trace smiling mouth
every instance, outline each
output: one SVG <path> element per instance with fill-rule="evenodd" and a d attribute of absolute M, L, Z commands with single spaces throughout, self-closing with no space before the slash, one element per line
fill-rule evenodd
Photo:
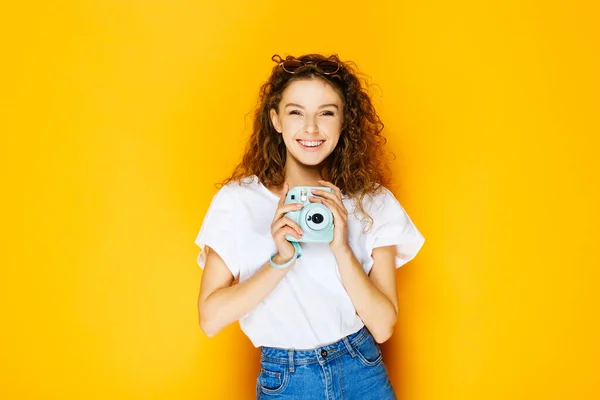
<path fill-rule="evenodd" d="M 298 140 L 296 141 L 301 144 L 303 147 L 308 148 L 317 148 L 321 146 L 325 141 L 325 140 L 312 141 Z"/>

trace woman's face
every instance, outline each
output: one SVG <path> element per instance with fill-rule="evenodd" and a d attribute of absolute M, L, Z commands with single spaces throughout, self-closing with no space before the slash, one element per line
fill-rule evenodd
<path fill-rule="evenodd" d="M 288 152 L 288 157 L 291 156 L 301 164 L 311 166 L 318 165 L 332 153 L 338 142 L 341 132 L 343 112 L 342 100 L 335 89 L 328 83 L 321 79 L 294 80 L 284 91 L 277 111 L 273 109 L 270 112 L 270 117 L 275 128 L 282 136 Z"/>

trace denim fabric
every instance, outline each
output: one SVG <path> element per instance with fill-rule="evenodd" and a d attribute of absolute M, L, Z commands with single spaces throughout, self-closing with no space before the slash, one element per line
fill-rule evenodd
<path fill-rule="evenodd" d="M 256 391 L 257 399 L 358 400 L 380 400 L 397 399 L 389 380 L 380 349 L 367 329 L 363 327 L 357 332 L 346 337 L 335 343 L 309 350 L 291 350 L 266 347 L 261 347 L 261 370 L 257 378 Z"/>

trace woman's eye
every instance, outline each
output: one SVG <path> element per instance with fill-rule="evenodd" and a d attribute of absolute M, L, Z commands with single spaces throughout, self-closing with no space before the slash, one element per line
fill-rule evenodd
<path fill-rule="evenodd" d="M 321 115 L 328 116 L 334 116 L 334 113 L 331 111 L 326 111 Z"/>
<path fill-rule="evenodd" d="M 297 110 L 293 110 L 288 114 L 293 115 L 291 114 L 296 115 L 301 115 L 301 113 Z"/>

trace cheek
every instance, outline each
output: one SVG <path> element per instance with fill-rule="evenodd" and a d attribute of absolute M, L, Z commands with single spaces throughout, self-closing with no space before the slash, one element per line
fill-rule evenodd
<path fill-rule="evenodd" d="M 342 124 L 342 118 L 339 114 L 334 117 L 328 117 L 323 119 L 322 122 L 323 123 L 329 126 L 338 128 L 338 130 L 341 128 Z"/>
<path fill-rule="evenodd" d="M 288 118 L 283 121 L 282 122 L 282 128 L 284 133 L 287 133 L 285 132 L 291 133 L 302 127 L 302 122 L 300 119 Z"/>
<path fill-rule="evenodd" d="M 324 121 L 324 122 L 321 126 L 326 129 L 330 136 L 335 136 L 336 138 L 340 136 L 342 125 L 342 121 L 337 119 L 331 119 L 333 120 Z"/>

